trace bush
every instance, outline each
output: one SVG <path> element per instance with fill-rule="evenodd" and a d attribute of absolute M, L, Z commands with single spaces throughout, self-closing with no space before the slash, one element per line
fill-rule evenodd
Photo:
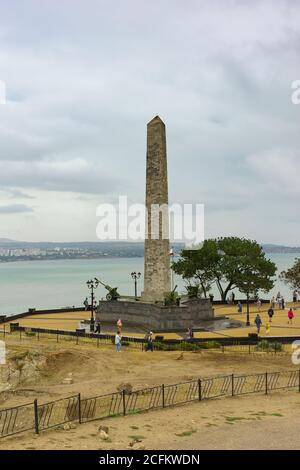
<path fill-rule="evenodd" d="M 281 343 L 275 342 L 270 342 L 266 340 L 260 340 L 256 346 L 256 350 L 260 351 L 273 352 L 271 351 L 279 352 L 283 350 L 283 347 Z"/>
<path fill-rule="evenodd" d="M 25 335 L 31 337 L 36 336 L 36 333 L 30 330 L 25 330 Z"/>
<path fill-rule="evenodd" d="M 201 343 L 184 341 L 185 342 L 179 343 L 169 343 L 155 342 L 153 343 L 154 347 L 155 350 L 166 351 L 195 351 L 204 349 L 208 349 L 219 348 L 221 347 L 219 343 L 215 341 L 209 341 Z"/>

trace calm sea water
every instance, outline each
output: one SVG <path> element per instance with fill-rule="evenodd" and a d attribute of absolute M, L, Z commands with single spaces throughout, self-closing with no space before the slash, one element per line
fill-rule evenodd
<path fill-rule="evenodd" d="M 120 293 L 134 295 L 134 284 L 130 274 L 133 270 L 143 272 L 143 258 L 115 258 L 113 259 L 79 260 L 32 261 L 15 262 L 0 265 L 0 314 L 12 314 L 22 312 L 33 306 L 38 309 L 49 308 L 57 308 L 69 306 L 81 306 L 85 298 L 89 293 L 85 282 L 92 278 L 97 277 L 112 286 L 118 286 Z M 293 265 L 295 258 L 300 257 L 300 254 L 267 254 L 269 258 L 276 263 L 279 272 Z M 279 290 L 289 301 L 291 297 L 290 289 L 279 281 L 277 281 L 274 290 L 263 297 L 270 297 Z M 99 299 L 105 296 L 106 290 L 100 285 L 96 291 L 96 297 Z M 184 291 L 184 282 L 175 275 L 174 283 L 178 285 L 179 291 Z M 142 277 L 138 282 L 138 292 L 142 291 L 143 281 Z M 217 290 L 213 289 L 216 299 L 219 298 Z"/>

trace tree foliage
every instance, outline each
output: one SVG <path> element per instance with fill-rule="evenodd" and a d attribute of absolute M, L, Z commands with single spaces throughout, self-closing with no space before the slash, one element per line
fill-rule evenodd
<path fill-rule="evenodd" d="M 180 259 L 172 265 L 173 270 L 191 283 L 192 280 L 200 285 L 205 297 L 206 297 L 212 284 L 216 284 L 222 300 L 225 301 L 229 292 L 236 288 L 247 295 L 254 294 L 259 290 L 267 292 L 272 289 L 274 283 L 273 278 L 276 272 L 276 265 L 266 258 L 261 246 L 255 241 L 245 239 L 236 237 L 223 237 L 225 238 L 210 239 L 205 241 L 202 248 L 198 250 L 183 250 Z"/>
<path fill-rule="evenodd" d="M 296 259 L 294 265 L 286 271 L 282 271 L 280 274 L 280 279 L 288 285 L 293 289 L 300 289 L 300 259 Z"/>

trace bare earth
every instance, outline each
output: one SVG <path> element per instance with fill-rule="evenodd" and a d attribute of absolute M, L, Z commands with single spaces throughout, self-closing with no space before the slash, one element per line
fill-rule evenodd
<path fill-rule="evenodd" d="M 300 413 L 300 394 L 294 390 L 290 391 L 273 392 L 269 395 L 256 394 L 240 397 L 218 399 L 123 417 L 118 417 L 77 425 L 73 430 L 55 429 L 43 432 L 38 436 L 30 432 L 0 440 L 0 449 L 128 449 L 129 444 L 135 441 L 145 449 L 300 449 L 298 433 Z M 243 354 L 208 351 L 198 352 L 157 352 L 153 353 L 123 349 L 121 354 L 116 354 L 112 345 L 102 346 L 98 349 L 88 344 L 72 345 L 66 341 L 58 344 L 52 340 L 37 341 L 31 337 L 20 342 L 15 338 L 7 337 L 7 345 L 11 362 L 19 352 L 35 352 L 46 360 L 33 379 L 28 377 L 11 391 L 0 394 L 0 409 L 31 402 L 36 396 L 40 403 L 81 392 L 83 398 L 116 391 L 117 386 L 122 382 L 130 382 L 135 389 L 163 383 L 174 383 L 212 375 L 248 373 L 294 369 L 289 354 Z M 101 441 L 98 430 L 101 424 L 109 427 L 109 441 Z M 70 385 L 62 384 L 63 379 L 72 371 L 74 383 Z"/>

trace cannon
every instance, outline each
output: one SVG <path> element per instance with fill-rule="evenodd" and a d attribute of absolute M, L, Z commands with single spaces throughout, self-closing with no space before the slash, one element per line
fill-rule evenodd
<path fill-rule="evenodd" d="M 176 291 L 177 287 L 177 285 L 176 284 L 174 288 L 172 291 L 165 293 L 164 304 L 166 306 L 174 305 L 178 305 L 180 300 L 178 296 L 178 292 Z"/>
<path fill-rule="evenodd" d="M 117 290 L 119 288 L 115 287 L 112 287 L 106 284 L 99 280 L 100 279 L 95 278 L 95 279 L 99 285 L 100 284 L 104 286 L 104 287 L 108 292 L 106 295 L 106 300 L 111 301 L 115 301 L 119 299 L 121 297 Z"/>
<path fill-rule="evenodd" d="M 188 285 L 186 286 L 187 294 L 189 299 L 196 299 L 201 298 L 201 293 L 200 286 L 196 284 L 197 285 Z"/>

